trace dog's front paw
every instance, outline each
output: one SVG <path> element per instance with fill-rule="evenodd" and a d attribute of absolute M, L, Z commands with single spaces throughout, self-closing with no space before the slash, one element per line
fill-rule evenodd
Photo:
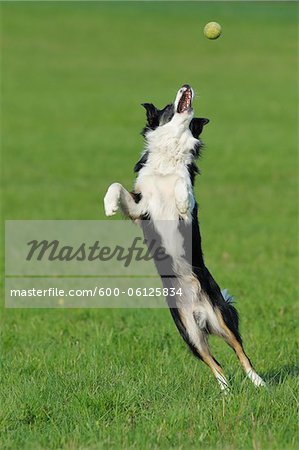
<path fill-rule="evenodd" d="M 190 208 L 190 204 L 188 200 L 184 200 L 186 201 L 177 201 L 176 204 L 178 210 L 180 214 L 181 215 L 183 216 L 187 214 Z"/>
<path fill-rule="evenodd" d="M 175 193 L 175 199 L 177 208 L 180 213 L 184 214 L 187 212 L 189 205 L 188 190 L 186 184 L 180 179 L 176 182 L 175 186 L 175 190 L 174 195 Z"/>
<path fill-rule="evenodd" d="M 178 200 L 176 203 L 177 209 L 181 218 L 186 222 L 188 222 L 190 218 L 190 203 L 187 199 L 186 201 L 179 202 Z"/>
<path fill-rule="evenodd" d="M 183 180 L 179 179 L 176 184 L 175 187 L 175 196 L 176 206 L 179 213 L 181 217 L 185 220 L 187 220 L 189 216 L 189 214 L 192 209 L 192 205 L 193 199 L 192 194 L 193 193 L 189 192 L 188 188 Z"/>
<path fill-rule="evenodd" d="M 108 189 L 106 194 L 104 198 L 104 207 L 106 216 L 113 216 L 117 211 L 119 207 L 120 193 L 121 189 L 121 185 L 118 183 L 113 183 Z"/>

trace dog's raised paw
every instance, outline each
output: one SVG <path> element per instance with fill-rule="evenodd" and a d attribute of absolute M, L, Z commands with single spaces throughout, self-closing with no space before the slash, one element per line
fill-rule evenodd
<path fill-rule="evenodd" d="M 109 187 L 107 192 L 104 198 L 104 207 L 106 216 L 109 217 L 115 215 L 119 208 L 120 191 L 121 187 L 118 183 L 114 183 Z"/>
<path fill-rule="evenodd" d="M 115 215 L 118 209 L 118 205 L 111 204 L 109 201 L 104 200 L 105 212 L 106 216 L 109 217 Z"/>

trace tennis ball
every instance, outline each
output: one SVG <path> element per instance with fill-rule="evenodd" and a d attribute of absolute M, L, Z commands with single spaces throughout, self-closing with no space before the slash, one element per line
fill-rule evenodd
<path fill-rule="evenodd" d="M 220 24 L 216 22 L 210 22 L 206 24 L 204 28 L 204 35 L 209 39 L 217 39 L 221 34 L 222 29 L 221 28 Z"/>

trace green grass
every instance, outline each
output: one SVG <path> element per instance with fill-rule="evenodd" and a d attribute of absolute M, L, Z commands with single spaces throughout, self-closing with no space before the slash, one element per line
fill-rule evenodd
<path fill-rule="evenodd" d="M 202 174 L 196 186 L 207 265 L 221 285 L 235 293 L 242 320 L 241 328 L 247 351 L 258 370 L 268 382 L 268 389 L 256 390 L 244 377 L 233 354 L 222 342 L 212 339 L 213 350 L 233 385 L 232 394 L 224 399 L 207 368 L 189 355 L 166 310 L 2 310 L 1 365 L 1 449 L 147 449 L 151 448 L 204 449 L 298 449 L 296 405 L 298 364 L 296 341 L 296 311 L 298 266 L 297 101 L 297 3 L 204 3 L 200 2 L 152 3 L 38 3 L 2 2 L 2 120 L 3 214 L 6 219 L 103 219 L 102 197 L 110 182 L 119 181 L 129 188 L 133 182 L 132 168 L 143 146 L 139 131 L 143 125 L 145 115 L 139 103 L 150 100 L 162 107 L 170 101 L 181 83 L 189 82 L 200 95 L 196 101 L 197 113 L 212 120 L 203 133 L 206 149 L 201 164 Z M 202 36 L 202 27 L 212 19 L 223 25 L 223 38 L 210 42 Z"/>

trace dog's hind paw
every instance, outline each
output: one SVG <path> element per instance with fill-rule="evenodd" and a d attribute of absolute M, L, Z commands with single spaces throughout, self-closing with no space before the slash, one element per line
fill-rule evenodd
<path fill-rule="evenodd" d="M 221 391 L 226 395 L 230 393 L 230 391 L 228 383 L 226 379 L 223 374 L 218 373 L 216 377 L 217 380 L 219 384 Z"/>
<path fill-rule="evenodd" d="M 246 374 L 248 378 L 252 381 L 255 386 L 260 387 L 265 387 L 266 385 L 266 384 L 262 378 L 252 369 L 249 369 Z"/>

